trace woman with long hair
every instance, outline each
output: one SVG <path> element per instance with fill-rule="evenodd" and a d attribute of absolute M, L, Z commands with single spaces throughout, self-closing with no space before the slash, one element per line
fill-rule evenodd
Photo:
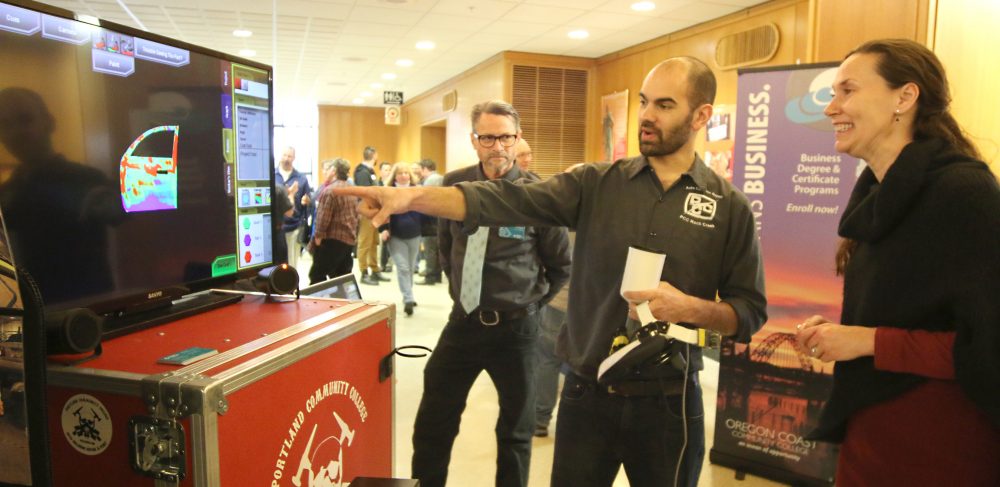
<path fill-rule="evenodd" d="M 420 244 L 421 214 L 414 211 L 392 215 L 388 223 L 380 227 L 381 238 L 388 243 L 389 251 L 397 273 L 399 287 L 403 297 L 404 311 L 407 316 L 412 315 L 416 304 L 413 294 L 413 278 L 416 267 L 418 250 Z M 397 163 L 393 166 L 389 186 L 403 187 L 412 186 L 416 178 L 413 172 L 412 165 L 408 163 Z"/>
<path fill-rule="evenodd" d="M 929 49 L 909 40 L 877 40 L 863 44 L 848 55 L 838 69 L 833 86 L 834 98 L 825 111 L 835 127 L 836 150 L 864 160 L 868 166 L 859 177 L 837 230 L 843 239 L 835 262 L 845 280 L 841 324 L 816 315 L 800 324 L 796 340 L 801 350 L 823 361 L 835 361 L 833 390 L 812 437 L 841 444 L 837 475 L 837 485 L 1000 485 L 1000 253 L 1000 191 L 996 179 L 949 111 L 950 96 L 947 79 L 941 63 Z"/>

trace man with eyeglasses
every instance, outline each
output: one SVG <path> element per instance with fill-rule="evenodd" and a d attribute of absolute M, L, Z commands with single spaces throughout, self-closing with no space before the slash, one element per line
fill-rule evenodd
<path fill-rule="evenodd" d="M 623 465 L 631 485 L 696 486 L 705 451 L 703 406 L 697 372 L 703 368 L 700 348 L 678 341 L 669 349 L 671 361 L 655 362 L 610 385 L 597 382 L 597 373 L 626 317 L 636 318 L 635 303 L 646 302 L 656 320 L 716 331 L 746 344 L 766 319 L 763 270 L 753 215 L 747 197 L 704 165 L 695 150 L 695 138 L 711 117 L 717 82 L 710 68 L 695 58 L 679 57 L 660 62 L 647 74 L 638 96 L 638 146 L 642 156 L 586 165 L 530 185 L 464 183 L 455 188 L 425 188 L 407 191 L 353 191 L 349 194 L 362 197 L 361 209 L 377 222 L 408 209 L 461 221 L 469 228 L 516 223 L 567 226 L 577 231 L 567 322 L 560 332 L 557 351 L 570 367 L 559 405 L 552 483 L 556 487 L 609 487 Z M 637 246 L 667 255 L 658 288 L 618 295 L 629 246 Z"/>
<path fill-rule="evenodd" d="M 448 275 L 449 291 L 454 303 L 448 321 L 424 370 L 424 390 L 414 425 L 412 473 L 424 487 L 444 487 L 452 449 L 468 394 L 476 378 L 485 370 L 497 389 L 500 408 L 496 429 L 497 453 L 496 486 L 527 486 L 534 421 L 534 385 L 535 347 L 539 325 L 539 309 L 555 295 L 569 278 L 570 257 L 567 233 L 563 228 L 522 226 L 475 227 L 472 235 L 462 222 L 442 219 L 439 223 L 438 234 L 442 269 Z M 537 177 L 521 172 L 514 162 L 514 146 L 520 135 L 519 116 L 515 108 L 505 102 L 491 101 L 473 107 L 471 143 L 479 158 L 479 164 L 452 171 L 444 176 L 443 187 L 469 181 L 492 181 L 518 185 L 538 181 Z"/>

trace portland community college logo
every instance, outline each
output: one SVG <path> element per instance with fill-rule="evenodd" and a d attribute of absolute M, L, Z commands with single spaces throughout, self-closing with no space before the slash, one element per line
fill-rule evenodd
<path fill-rule="evenodd" d="M 350 447 L 358 434 L 359 423 L 364 423 L 368 415 L 368 411 L 360 392 L 347 381 L 333 380 L 320 385 L 305 400 L 303 406 L 292 418 L 287 436 L 281 445 L 270 483 L 271 487 L 333 487 L 346 487 L 362 467 L 363 459 L 351 454 Z"/>
<path fill-rule="evenodd" d="M 684 210 L 685 214 L 691 217 L 703 220 L 712 220 L 715 216 L 717 205 L 716 200 L 706 195 L 695 193 L 688 193 L 685 201 Z"/>

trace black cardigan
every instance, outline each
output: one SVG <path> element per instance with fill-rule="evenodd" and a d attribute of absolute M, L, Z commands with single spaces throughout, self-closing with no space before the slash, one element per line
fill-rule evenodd
<path fill-rule="evenodd" d="M 953 352 L 956 377 L 964 392 L 983 410 L 994 424 L 1000 425 L 1000 191 L 996 178 L 985 164 L 955 153 L 939 140 L 925 140 L 907 144 L 880 184 L 868 168 L 861 174 L 839 225 L 839 235 L 859 242 L 845 271 L 842 324 L 958 332 Z M 876 370 L 872 356 L 836 363 L 834 373 L 834 387 L 812 438 L 838 442 L 843 439 L 848 418 L 858 410 L 903 394 L 928 380 L 917 375 Z"/>

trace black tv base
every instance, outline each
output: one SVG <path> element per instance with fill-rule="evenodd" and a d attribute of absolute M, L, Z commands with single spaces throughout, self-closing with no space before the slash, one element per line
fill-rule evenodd
<path fill-rule="evenodd" d="M 241 301 L 245 297 L 241 294 L 222 293 L 211 291 L 198 293 L 167 303 L 162 307 L 130 313 L 120 316 L 106 317 L 103 326 L 102 340 L 106 340 L 204 312 L 208 311 Z"/>

